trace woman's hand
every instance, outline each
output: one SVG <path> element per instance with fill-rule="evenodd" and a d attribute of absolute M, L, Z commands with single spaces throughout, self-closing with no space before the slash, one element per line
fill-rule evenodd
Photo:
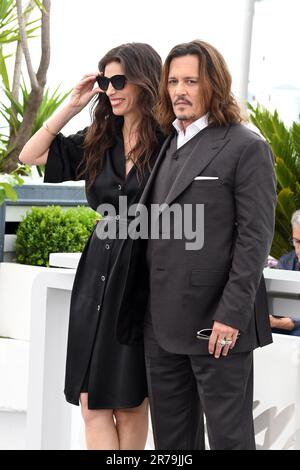
<path fill-rule="evenodd" d="M 99 87 L 93 88 L 96 81 L 97 74 L 86 74 L 80 81 L 73 89 L 70 98 L 69 105 L 77 110 L 75 112 L 80 112 L 91 100 L 95 95 L 103 91 Z"/>

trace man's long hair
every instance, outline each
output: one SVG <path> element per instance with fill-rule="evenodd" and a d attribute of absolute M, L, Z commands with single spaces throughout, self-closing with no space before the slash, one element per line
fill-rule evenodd
<path fill-rule="evenodd" d="M 163 131 L 169 134 L 173 128 L 172 123 L 176 117 L 174 113 L 171 100 L 168 91 L 168 80 L 171 61 L 176 58 L 188 55 L 193 55 L 199 57 L 199 79 L 201 86 L 201 99 L 204 111 L 209 113 L 209 123 L 218 126 L 227 125 L 231 123 L 238 123 L 243 121 L 242 113 L 231 91 L 232 79 L 224 58 L 214 47 L 203 41 L 195 40 L 188 43 L 179 44 L 172 49 L 168 55 L 163 68 L 162 78 L 160 86 L 160 97 L 156 107 L 156 115 Z"/>
<path fill-rule="evenodd" d="M 138 86 L 140 90 L 137 105 L 141 113 L 141 119 L 137 127 L 138 139 L 137 143 L 133 150 L 132 155 L 134 156 L 139 174 L 143 175 L 144 169 L 152 164 L 151 160 L 158 144 L 157 133 L 158 125 L 154 115 L 154 107 L 158 100 L 159 84 L 162 68 L 162 62 L 160 57 L 150 45 L 142 43 L 127 43 L 112 49 L 101 59 L 98 65 L 99 71 L 104 73 L 106 65 L 115 61 L 122 65 L 126 78 L 132 83 Z M 120 117 L 114 115 L 109 99 L 105 93 L 99 93 L 95 98 L 92 109 L 92 123 L 86 134 L 84 144 L 84 159 L 80 168 L 79 176 L 85 173 L 89 188 L 92 186 L 97 176 L 103 167 L 105 153 L 114 144 L 120 125 Z"/>

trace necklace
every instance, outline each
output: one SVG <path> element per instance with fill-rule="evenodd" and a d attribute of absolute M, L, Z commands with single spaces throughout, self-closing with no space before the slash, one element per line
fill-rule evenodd
<path fill-rule="evenodd" d="M 133 164 L 135 164 L 134 159 L 133 161 L 132 155 L 133 151 L 131 149 L 126 156 L 125 154 L 124 157 L 126 162 L 131 161 L 132 161 Z"/>
<path fill-rule="evenodd" d="M 129 162 L 130 160 L 135 166 L 135 162 L 132 156 L 134 152 L 134 149 L 135 145 L 133 145 L 131 138 L 136 134 L 135 132 L 131 133 L 129 132 L 127 139 L 124 134 L 123 132 L 124 150 L 126 149 L 124 148 L 129 148 L 129 149 L 128 153 L 124 155 L 125 161 L 125 162 Z"/>

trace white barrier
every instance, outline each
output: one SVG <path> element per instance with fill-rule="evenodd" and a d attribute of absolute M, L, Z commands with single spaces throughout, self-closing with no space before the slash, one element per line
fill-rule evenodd
<path fill-rule="evenodd" d="M 0 394 L 0 409 L 4 402 L 15 410 L 23 410 L 26 399 L 26 392 L 21 396 L 9 395 L 11 370 L 23 384 L 23 390 L 27 380 L 26 371 L 20 367 L 21 354 L 25 360 L 24 346 L 28 344 L 26 340 L 30 336 L 26 441 L 26 449 L 76 449 L 83 447 L 82 425 L 79 408 L 73 407 L 66 402 L 63 394 L 68 320 L 70 296 L 79 254 L 56 254 L 51 257 L 51 264 L 65 265 L 70 269 L 28 267 L 18 265 L 19 274 L 15 275 L 16 265 L 0 262 L 0 337 L 4 332 L 25 338 L 19 344 L 13 340 L 1 340 L 0 349 L 0 372 L 5 386 Z M 262 449 L 300 449 L 300 338 L 274 334 L 274 344 L 255 351 L 255 365 L 254 412 L 257 448 Z M 300 272 L 298 278 L 294 276 L 292 288 L 285 271 L 264 270 L 268 289 L 273 292 L 289 292 L 295 296 L 300 290 Z M 7 295 L 7 289 L 13 285 L 18 295 Z M 8 344 L 16 349 L 11 355 L 4 351 Z M 147 448 L 152 448 L 153 444 L 148 442 Z M 294 297 L 297 307 L 300 302 Z M 17 353 L 19 348 L 14 345 L 24 348 Z M 29 333 L 29 317 L 31 320 Z"/>
<path fill-rule="evenodd" d="M 269 313 L 281 316 L 289 316 L 296 320 L 300 320 L 300 272 L 298 271 L 281 270 L 267 268 L 263 270 L 268 294 L 269 306 Z"/>
<path fill-rule="evenodd" d="M 273 334 L 273 344 L 266 347 L 255 350 L 254 357 L 254 418 L 257 449 L 286 449 L 300 450 L 300 338 L 292 336 L 277 334 Z"/>
<path fill-rule="evenodd" d="M 0 336 L 16 339 L 28 341 L 30 336 L 30 315 L 32 300 L 32 285 L 35 279 L 40 273 L 47 272 L 48 269 L 44 267 L 31 266 L 12 263 L 0 263 Z"/>

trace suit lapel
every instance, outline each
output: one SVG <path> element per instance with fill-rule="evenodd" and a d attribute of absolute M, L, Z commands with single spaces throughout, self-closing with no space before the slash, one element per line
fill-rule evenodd
<path fill-rule="evenodd" d="M 145 204 L 149 195 L 151 189 L 156 175 L 160 165 L 164 157 L 169 144 L 173 136 L 173 134 L 166 138 L 158 155 L 148 180 L 142 193 L 141 197 L 139 201 L 139 204 Z"/>
<path fill-rule="evenodd" d="M 178 174 L 166 198 L 165 203 L 169 205 L 189 186 L 194 178 L 202 172 L 225 146 L 231 139 L 226 137 L 230 127 L 222 127 L 218 128 L 214 127 L 210 127 L 203 134 L 200 139 L 198 138 L 197 143 L 181 170 Z M 168 136 L 163 144 L 142 194 L 138 204 L 145 205 L 158 172 L 160 166 L 165 156 L 166 151 L 174 134 Z M 134 214 L 137 215 L 139 211 L 138 205 Z M 201 153 L 199 158 L 200 151 Z"/>
<path fill-rule="evenodd" d="M 202 173 L 205 169 L 220 152 L 230 140 L 230 138 L 226 138 L 229 128 L 230 127 L 211 127 L 206 129 L 202 136 L 198 137 L 197 142 L 190 155 L 186 160 L 181 170 L 178 174 L 166 198 L 165 203 L 169 205 L 189 186 L 195 177 Z"/>

